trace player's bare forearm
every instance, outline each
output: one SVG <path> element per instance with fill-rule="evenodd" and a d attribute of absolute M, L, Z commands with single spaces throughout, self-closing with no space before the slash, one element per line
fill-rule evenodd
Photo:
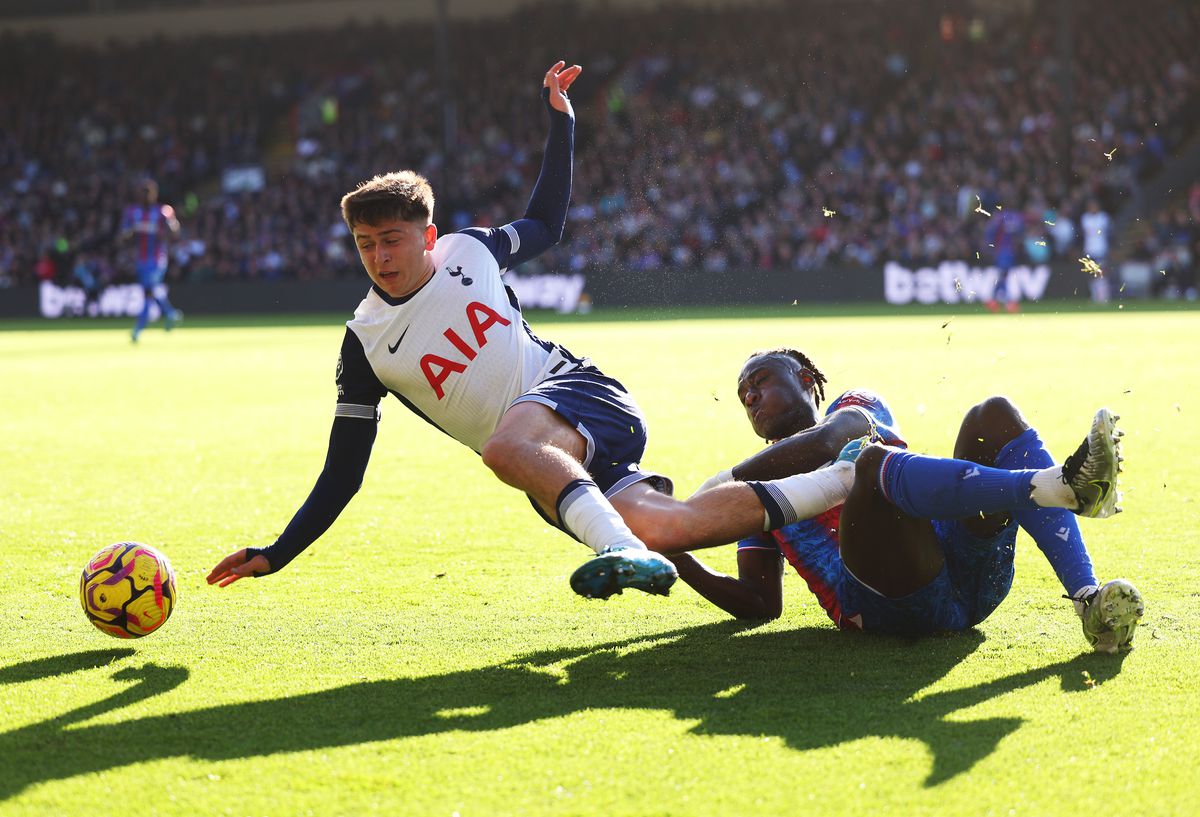
<path fill-rule="evenodd" d="M 783 478 L 794 474 L 811 472 L 835 459 L 847 443 L 870 433 L 870 424 L 862 413 L 855 410 L 842 410 L 816 426 L 779 441 L 732 468 L 733 478 L 740 480 L 767 480 Z"/>
<path fill-rule="evenodd" d="M 781 613 L 782 597 L 780 586 L 781 573 L 777 565 L 772 578 L 770 569 L 751 578 L 736 578 L 711 570 L 689 553 L 668 556 L 675 565 L 680 578 L 708 601 L 737 618 L 757 620 L 778 618 Z"/>

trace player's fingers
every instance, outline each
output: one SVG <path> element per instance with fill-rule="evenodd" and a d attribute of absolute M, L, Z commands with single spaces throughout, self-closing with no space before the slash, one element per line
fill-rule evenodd
<path fill-rule="evenodd" d="M 225 587 L 242 578 L 253 575 L 261 570 L 256 570 L 256 566 L 261 566 L 261 563 L 266 561 L 260 556 L 256 556 L 254 559 L 235 567 L 228 571 L 227 575 L 219 582 L 219 587 Z"/>
<path fill-rule="evenodd" d="M 208 575 L 207 580 L 210 585 L 219 580 L 229 573 L 231 569 L 245 561 L 246 551 L 242 549 L 226 557 L 213 568 Z"/>
<path fill-rule="evenodd" d="M 544 87 L 550 87 L 551 78 L 557 76 L 558 72 L 562 69 L 566 62 L 560 60 L 550 67 L 545 76 L 544 83 Z"/>
<path fill-rule="evenodd" d="M 224 560 L 211 570 L 205 580 L 210 584 L 212 584 L 216 582 L 227 574 L 229 570 L 228 559 Z"/>
<path fill-rule="evenodd" d="M 581 66 L 577 65 L 573 66 L 561 72 L 558 77 L 560 88 L 564 93 L 580 74 L 582 70 Z"/>
<path fill-rule="evenodd" d="M 270 569 L 269 563 L 265 557 L 260 554 L 245 562 L 230 569 L 220 583 L 219 587 L 224 587 L 242 578 L 268 573 Z"/>

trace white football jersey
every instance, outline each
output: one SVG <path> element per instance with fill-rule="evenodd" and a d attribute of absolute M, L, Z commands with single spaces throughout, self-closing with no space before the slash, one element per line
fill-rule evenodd
<path fill-rule="evenodd" d="M 374 285 L 355 311 L 338 363 L 338 415 L 374 419 L 379 401 L 385 392 L 392 392 L 409 408 L 457 440 L 479 452 L 514 399 L 549 376 L 589 365 L 561 346 L 536 338 L 524 320 L 516 297 L 503 283 L 499 261 L 483 239 L 473 234 L 455 233 L 440 237 L 430 254 L 436 271 L 420 290 L 402 298 L 392 298 Z M 501 254 L 505 258 L 510 245 L 514 253 L 520 241 L 517 231 L 510 224 L 496 231 L 505 246 Z"/>

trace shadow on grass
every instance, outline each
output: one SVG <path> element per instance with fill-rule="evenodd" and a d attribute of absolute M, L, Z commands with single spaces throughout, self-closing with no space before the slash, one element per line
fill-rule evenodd
<path fill-rule="evenodd" d="M 1120 672 L 1120 659 L 1089 654 L 1002 677 L 974 686 L 912 698 L 943 677 L 983 642 L 978 632 L 911 642 L 817 629 L 764 633 L 725 622 L 609 644 L 534 653 L 499 665 L 441 675 L 351 684 L 309 694 L 138 718 L 114 724 L 77 725 L 89 718 L 170 690 L 188 679 L 187 669 L 150 664 L 118 671 L 113 679 L 138 683 L 108 698 L 48 720 L 0 734 L 0 800 L 11 798 L 33 784 L 145 761 L 182 756 L 220 761 L 456 731 L 491 731 L 582 711 L 609 708 L 664 710 L 696 723 L 697 735 L 776 735 L 797 751 L 829 747 L 866 737 L 899 737 L 923 741 L 934 758 L 925 786 L 934 786 L 972 768 L 1024 722 L 1016 717 L 950 721 L 946 716 L 996 697 L 1055 677 L 1070 695 L 1087 689 L 1085 670 L 1096 685 Z M 99 666 L 130 655 L 130 649 L 72 654 L 0 668 L 0 684 L 34 680 Z"/>

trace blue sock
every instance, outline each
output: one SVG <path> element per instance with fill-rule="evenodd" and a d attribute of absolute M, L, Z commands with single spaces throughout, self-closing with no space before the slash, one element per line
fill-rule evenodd
<path fill-rule="evenodd" d="M 139 334 L 144 330 L 148 323 L 151 305 L 151 299 L 147 297 L 144 300 L 143 306 L 137 318 L 133 332 L 135 336 Z"/>
<path fill-rule="evenodd" d="M 992 513 L 1011 513 L 1021 509 L 1039 507 L 1030 499 L 1032 477 L 1036 470 L 1005 470 L 983 466 L 969 461 L 935 458 L 896 450 L 888 455 L 880 469 L 879 483 L 887 499 L 911 516 L 929 519 L 957 519 Z"/>
<path fill-rule="evenodd" d="M 1016 521 L 1036 543 L 1050 563 L 1068 595 L 1072 595 L 1081 588 L 1098 584 L 1075 514 L 1064 508 L 1039 508 L 1018 510 L 1014 515 Z M 1041 469 L 1051 467 L 1057 464 L 1034 429 L 1028 429 L 1003 448 L 997 457 L 996 466 L 1003 468 L 1026 468 Z"/>
<path fill-rule="evenodd" d="M 174 308 L 166 297 L 156 299 L 164 319 L 172 319 L 174 315 Z"/>

